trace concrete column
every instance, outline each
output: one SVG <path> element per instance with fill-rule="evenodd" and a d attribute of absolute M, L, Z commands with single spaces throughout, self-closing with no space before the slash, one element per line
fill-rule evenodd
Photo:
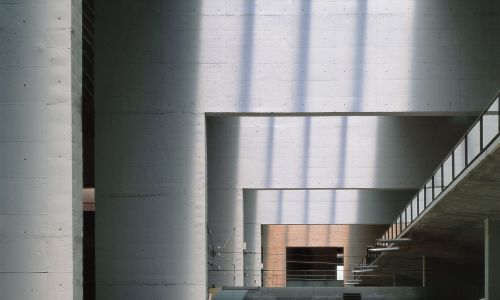
<path fill-rule="evenodd" d="M 79 112 L 81 92 L 81 6 L 77 1 L 47 0 L 43 1 L 5 1 L 0 4 L 0 289 L 1 299 L 52 300 L 82 299 L 82 265 L 81 258 L 82 218 L 81 117 Z"/>
<path fill-rule="evenodd" d="M 246 247 L 246 253 L 244 256 L 244 286 L 252 287 L 255 286 L 261 286 L 262 282 L 261 274 L 262 266 L 262 253 L 261 224 L 250 223 L 244 223 L 244 232 Z"/>
<path fill-rule="evenodd" d="M 206 291 L 206 259 L 204 131 L 204 114 L 169 114 L 153 116 L 139 113 L 113 115 L 99 112 L 96 117 L 99 131 L 96 141 L 96 262 L 97 300 L 127 299 L 131 300 L 148 299 L 204 299 Z"/>
<path fill-rule="evenodd" d="M 500 299 L 500 256 L 498 255 L 500 252 L 500 221 L 496 220 L 486 219 L 485 222 L 485 299 L 493 300 L 494 299 Z"/>
<path fill-rule="evenodd" d="M 198 49 L 199 1 L 156 1 L 113 0 L 96 2 L 96 177 L 96 262 L 97 300 L 177 299 L 178 300 L 206 299 L 206 276 L 205 147 L 205 117 L 198 93 Z"/>

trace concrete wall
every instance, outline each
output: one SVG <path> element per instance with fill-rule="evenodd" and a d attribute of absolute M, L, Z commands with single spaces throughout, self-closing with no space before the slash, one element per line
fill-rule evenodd
<path fill-rule="evenodd" d="M 353 117 L 276 117 L 272 118 L 254 117 L 241 117 L 209 118 L 207 124 L 208 136 L 208 227 L 214 245 L 225 245 L 226 251 L 233 251 L 235 255 L 216 262 L 224 270 L 230 269 L 243 270 L 243 188 L 265 188 L 284 189 L 289 188 L 312 189 L 316 188 L 331 189 L 396 189 L 411 190 L 419 188 L 459 138 L 471 120 L 461 117 L 374 117 Z M 235 280 L 230 276 L 221 276 L 221 272 L 209 270 L 209 284 L 221 285 L 243 284 L 243 272 L 238 272 Z M 304 202 L 320 200 L 323 196 L 307 190 L 304 194 Z M 321 216 L 306 213 L 302 224 L 308 224 Z M 402 202 L 410 201 L 411 194 L 406 194 Z M 349 221 L 355 224 L 365 222 L 359 219 Z M 380 224 L 390 223 L 392 219 L 388 218 Z M 383 212 L 377 221 L 385 217 Z"/>
<path fill-rule="evenodd" d="M 112 73 L 122 79 L 131 73 L 143 74 L 145 64 L 166 66 L 162 72 L 166 76 L 148 78 L 149 88 L 163 86 L 142 99 L 150 109 L 161 107 L 170 111 L 189 111 L 194 102 L 204 103 L 206 112 L 353 112 L 447 114 L 481 110 L 498 88 L 499 71 L 491 62 L 497 60 L 498 38 L 498 7 L 493 0 L 469 1 L 465 0 L 347 1 L 308 1 L 294 0 L 264 1 L 190 0 L 181 5 L 157 0 L 149 3 L 147 8 L 154 17 L 147 20 L 140 20 L 134 13 L 134 7 L 122 8 L 126 2 L 120 1 L 117 10 L 108 14 L 125 18 L 130 13 L 130 31 L 138 31 L 142 25 L 157 29 L 143 35 L 137 40 L 128 39 L 126 51 L 115 51 L 116 58 L 128 63 L 125 73 Z M 194 87 L 198 90 L 200 99 L 182 100 L 182 94 L 167 93 L 174 85 L 179 92 Z M 143 95 L 144 90 L 136 90 L 119 104 L 124 110 L 139 104 L 136 96 Z M 106 47 L 117 47 L 111 40 L 124 38 L 117 35 L 109 37 Z M 196 79 L 187 66 L 194 64 L 200 70 Z M 178 99 L 168 105 L 163 100 L 165 96 Z M 123 28 L 119 23 L 108 26 Z M 173 46 L 157 48 L 164 43 Z"/>
<path fill-rule="evenodd" d="M 81 49 L 80 10 L 77 2 L 48 0 L 44 1 L 1 1 L 0 6 L 0 210 L 0 288 L 2 299 L 66 300 L 82 298 L 81 257 L 82 220 L 81 131 L 80 101 L 81 93 Z"/>
<path fill-rule="evenodd" d="M 201 76 L 200 87 L 208 112 L 295 112 L 299 111 L 322 112 L 372 112 L 445 113 L 481 110 L 498 88 L 500 72 L 492 63 L 498 55 L 498 8 L 495 0 L 468 1 L 464 0 L 417 0 L 303 1 L 299 0 L 259 1 L 233 1 L 220 0 L 203 2 L 200 38 L 203 42 L 200 48 Z"/>
<path fill-rule="evenodd" d="M 481 110 L 497 88 L 499 73 L 491 64 L 496 54 L 494 45 L 498 13 L 492 10 L 495 0 L 397 1 L 325 1 L 287 0 L 272 1 L 222 0 L 151 1 L 112 0 L 96 3 L 96 107 L 97 291 L 99 299 L 172 297 L 178 299 L 201 299 L 205 296 L 206 272 L 205 112 L 295 112 L 395 114 L 460 114 Z M 222 153 L 210 163 L 221 167 L 211 176 L 217 189 L 211 189 L 210 196 L 222 200 L 209 212 L 216 243 L 224 242 L 234 231 L 235 243 L 234 250 L 241 254 L 243 234 L 242 188 L 278 186 L 286 188 L 323 187 L 415 187 L 438 156 L 413 156 L 408 153 L 441 153 L 447 140 L 445 135 L 436 135 L 427 144 L 409 134 L 410 141 L 389 137 L 397 129 L 389 126 L 374 139 L 354 139 L 347 129 L 361 132 L 368 126 L 355 126 L 357 121 L 333 119 L 331 144 L 322 146 L 316 119 L 303 119 L 298 126 L 290 124 L 290 129 L 298 132 L 274 148 L 287 154 L 273 162 L 276 173 L 266 173 L 271 166 L 264 153 L 269 150 L 266 134 L 241 141 L 234 137 L 208 141 L 213 153 Z M 267 132 L 274 126 L 238 127 L 250 137 L 261 127 Z M 304 168 L 305 164 L 327 164 L 328 168 Z M 415 165 L 389 157 L 411 158 Z M 384 163 L 384 167 L 374 169 L 373 162 Z M 387 142 L 394 147 L 377 146 Z M 242 257 L 235 263 L 242 268 Z M 326 155 L 321 148 L 333 150 Z M 375 124 L 372 118 L 363 124 Z M 306 147 L 305 142 L 319 147 Z M 214 147 L 216 140 L 224 143 Z M 272 119 L 260 119 L 267 124 Z"/>

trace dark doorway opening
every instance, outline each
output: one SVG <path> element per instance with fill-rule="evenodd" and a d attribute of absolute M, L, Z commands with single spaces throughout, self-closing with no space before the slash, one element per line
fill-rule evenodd
<path fill-rule="evenodd" d="M 286 286 L 343 286 L 343 248 L 337 247 L 286 247 Z"/>

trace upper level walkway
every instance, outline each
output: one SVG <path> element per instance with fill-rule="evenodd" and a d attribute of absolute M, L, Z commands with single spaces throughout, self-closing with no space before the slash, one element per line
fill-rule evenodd
<path fill-rule="evenodd" d="M 484 239 L 484 220 L 488 218 L 496 219 L 500 218 L 500 142 L 499 93 L 494 99 L 440 165 L 387 230 L 377 241 L 376 246 L 368 250 L 368 255 L 360 265 L 377 266 L 373 268 L 359 267 L 366 270 L 353 273 L 354 282 L 364 285 L 397 285 L 398 278 L 404 278 L 408 282 L 422 281 L 423 286 L 426 282 L 426 258 L 448 263 L 448 265 L 475 266 L 482 266 Z M 450 270 L 442 267 L 441 272 L 453 272 Z"/>

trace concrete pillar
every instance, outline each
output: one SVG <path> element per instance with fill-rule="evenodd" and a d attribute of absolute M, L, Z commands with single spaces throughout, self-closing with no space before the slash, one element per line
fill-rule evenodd
<path fill-rule="evenodd" d="M 255 286 L 262 286 L 262 240 L 261 238 L 262 234 L 261 230 L 262 228 L 261 224 L 249 223 L 244 223 L 244 234 L 245 238 L 246 252 L 244 256 L 244 286 L 252 287 Z"/>
<path fill-rule="evenodd" d="M 500 255 L 499 257 L 500 249 L 500 221 L 496 220 L 486 219 L 485 222 L 485 299 L 493 300 L 494 299 L 500 299 Z"/>
<path fill-rule="evenodd" d="M 44 1 L 10 1 L 0 3 L 0 290 L 2 299 L 53 300 L 82 299 L 82 264 L 81 260 L 82 218 L 82 177 L 80 100 L 81 91 L 81 5 L 76 1 L 48 0 Z"/>
<path fill-rule="evenodd" d="M 203 130 L 204 118 L 203 114 L 169 114 L 154 116 L 139 113 L 111 115 L 99 112 L 96 116 L 99 132 L 96 136 L 96 264 L 97 300 L 132 299 L 204 299 L 206 291 L 206 258 L 204 134 Z"/>
<path fill-rule="evenodd" d="M 205 148 L 205 116 L 199 99 L 197 87 L 198 54 L 197 47 L 199 1 L 157 1 L 112 0 L 96 2 L 96 138 L 96 262 L 97 300 L 177 299 L 178 300 L 206 299 L 206 277 Z"/>

